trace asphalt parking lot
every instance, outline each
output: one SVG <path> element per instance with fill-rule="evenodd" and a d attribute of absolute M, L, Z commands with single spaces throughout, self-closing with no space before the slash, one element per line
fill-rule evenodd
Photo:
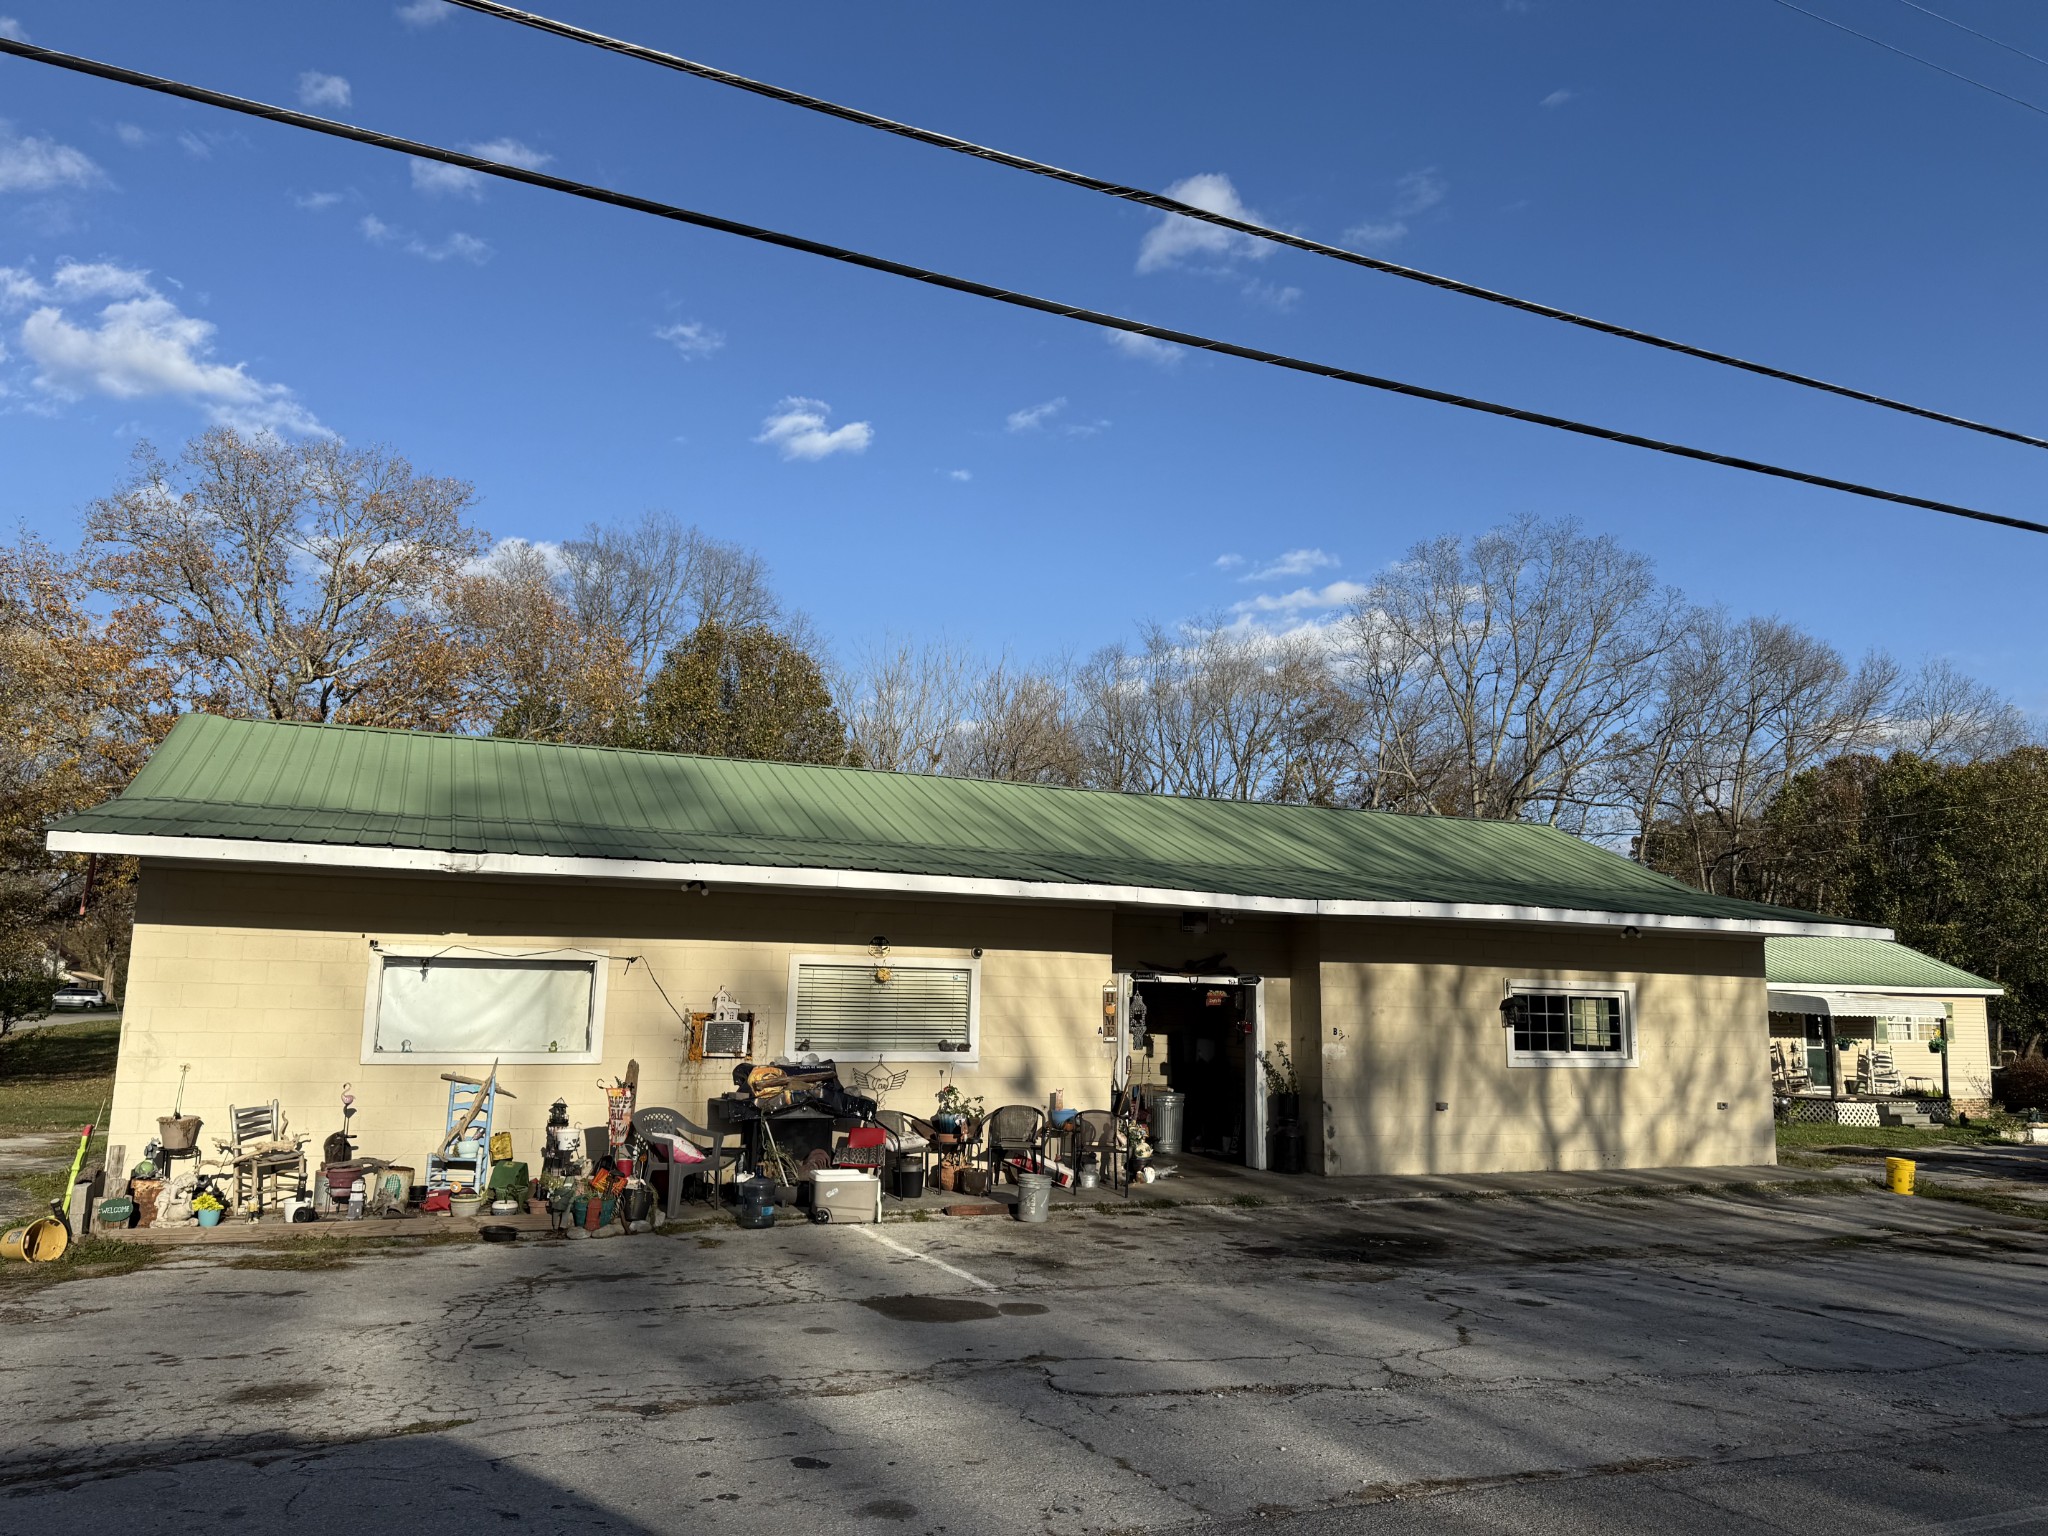
<path fill-rule="evenodd" d="M 0 1301 L 12 1424 L 0 1457 L 1 1525 L 51 1534 L 217 1522 L 298 1533 L 507 1528 L 545 1532 L 1034 1531 L 1769 1531 L 2048 1530 L 2048 1370 L 2039 1318 L 2048 1226 L 1964 1203 L 1798 1186 L 1776 1193 L 1118 1208 L 1029 1227 L 998 1219 L 741 1232 L 728 1224 L 606 1242 L 189 1251 L 131 1275 L 67 1282 Z"/>

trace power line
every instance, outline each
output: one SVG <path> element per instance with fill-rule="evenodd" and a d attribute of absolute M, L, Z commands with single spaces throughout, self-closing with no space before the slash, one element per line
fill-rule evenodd
<path fill-rule="evenodd" d="M 0 37 L 0 53 L 293 127 L 742 238 L 1081 323 L 1373 389 L 1769 477 L 2046 535 L 2048 524 L 1708 450 L 1158 326 L 1012 290 L 534 170 Z"/>
<path fill-rule="evenodd" d="M 1918 3 L 1914 0 L 1900 0 L 1901 4 L 2021 57 L 2040 64 L 2048 65 L 2048 60 L 2027 51 Z"/>
<path fill-rule="evenodd" d="M 473 11 L 842 120 L 1256 238 L 1626 340 L 2036 448 L 2048 448 L 2048 440 L 1602 320 L 1209 210 L 1143 189 L 1108 181 L 775 85 L 490 0 L 450 0 Z"/>
<path fill-rule="evenodd" d="M 1797 4 L 1792 0 L 1773 0 L 1776 4 L 1867 42 L 1887 51 L 2039 114 L 2048 115 L 2048 108 L 2009 93 L 1900 47 Z M 453 0 L 459 4 L 468 0 Z"/>

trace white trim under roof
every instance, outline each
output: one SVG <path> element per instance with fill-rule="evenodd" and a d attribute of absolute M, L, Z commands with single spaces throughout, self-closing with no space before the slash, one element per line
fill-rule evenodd
<path fill-rule="evenodd" d="M 1896 1018 L 1945 1020 L 1949 1012 L 1941 997 L 1959 995 L 1953 992 L 1933 994 L 1917 989 L 1805 988 L 1798 989 L 1771 987 L 1768 992 L 1769 1012 L 1837 1018 Z"/>
<path fill-rule="evenodd" d="M 1550 924 L 1609 929 L 1659 930 L 1721 936 L 1892 938 L 1892 930 L 1860 924 L 1707 917 L 1479 903 L 1340 900 L 1269 897 L 1196 890 L 853 870 L 498 853 L 472 853 L 320 843 L 58 831 L 47 836 L 51 851 L 201 862 L 335 868 L 400 873 L 504 876 L 536 879 L 715 884 L 769 890 L 817 890 L 1012 901 L 1121 904 L 1271 915 Z"/>

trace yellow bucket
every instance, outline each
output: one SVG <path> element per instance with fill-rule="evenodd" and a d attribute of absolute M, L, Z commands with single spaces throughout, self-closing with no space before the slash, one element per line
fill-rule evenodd
<path fill-rule="evenodd" d="M 62 1256 L 69 1244 L 70 1235 L 66 1225 L 53 1218 L 45 1217 L 0 1235 L 0 1257 L 35 1263 L 54 1261 Z"/>
<path fill-rule="evenodd" d="M 1889 1191 L 1895 1194 L 1910 1196 L 1914 1194 L 1916 1164 L 1912 1160 L 1896 1157 L 1888 1157 L 1885 1161 L 1886 1185 Z"/>

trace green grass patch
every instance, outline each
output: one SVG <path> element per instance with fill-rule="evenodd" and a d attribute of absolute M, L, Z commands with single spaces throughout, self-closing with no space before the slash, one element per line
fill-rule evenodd
<path fill-rule="evenodd" d="M 89 1236 L 72 1244 L 58 1261 L 42 1264 L 15 1262 L 0 1264 L 0 1297 L 15 1296 L 61 1282 L 120 1276 L 146 1269 L 172 1256 L 177 1251 L 167 1246 Z"/>
<path fill-rule="evenodd" d="M 351 1267 L 355 1243 L 331 1239 L 308 1239 L 283 1248 L 264 1250 L 238 1257 L 228 1262 L 225 1267 L 240 1270 L 268 1270 L 291 1271 L 330 1270 Z"/>
<path fill-rule="evenodd" d="M 1240 1194 L 1232 1197 L 1228 1203 L 1233 1206 L 1244 1208 L 1257 1208 L 1266 1206 L 1270 1203 L 1266 1198 L 1251 1194 Z"/>
<path fill-rule="evenodd" d="M 1777 1144 L 1781 1152 L 1788 1150 L 1810 1151 L 1838 1147 L 1876 1147 L 1890 1149 L 1945 1145 L 1981 1145 L 1996 1139 L 1982 1126 L 1890 1127 L 1869 1127 L 1828 1124 L 1779 1124 L 1777 1128 Z"/>

